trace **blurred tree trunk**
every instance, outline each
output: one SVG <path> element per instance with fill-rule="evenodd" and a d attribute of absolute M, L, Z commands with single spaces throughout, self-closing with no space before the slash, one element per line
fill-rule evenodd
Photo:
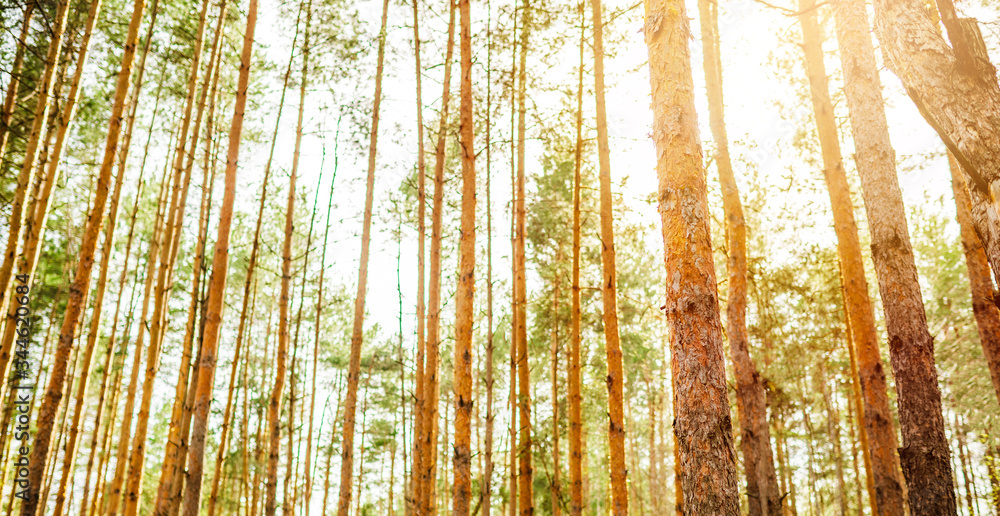
<path fill-rule="evenodd" d="M 568 376 L 569 401 L 570 493 L 570 516 L 581 516 L 584 504 L 583 496 L 582 441 L 581 350 L 581 292 L 580 281 L 582 157 L 583 79 L 584 72 L 585 16 L 584 3 L 580 2 L 580 31 L 579 53 L 580 59 L 577 80 L 577 101 L 575 122 L 576 136 L 574 154 L 572 267 L 572 288 L 569 365 Z"/>
<path fill-rule="evenodd" d="M 715 514 L 738 515 L 740 503 L 723 359 L 723 341 L 709 231 L 706 183 L 695 109 L 685 6 L 677 0 L 646 0 L 646 24 L 644 30 L 648 51 L 654 117 L 653 139 L 656 146 L 659 201 L 667 278 L 678 278 L 667 282 L 665 311 L 672 338 L 672 370 L 674 378 L 674 409 L 681 491 L 683 495 L 682 513 L 686 515 Z"/>
<path fill-rule="evenodd" d="M 425 275 L 426 199 L 426 170 L 422 92 L 422 81 L 423 69 L 420 58 L 419 7 L 417 0 L 413 0 L 414 60 L 415 64 L 417 143 L 418 150 L 417 163 L 418 185 L 417 229 L 418 233 L 416 322 L 417 342 L 414 387 L 414 418 L 412 462 L 409 484 L 406 494 L 406 516 L 414 514 L 422 514 L 422 500 L 421 481 L 425 457 L 420 438 L 426 434 L 425 425 L 426 415 L 425 372 L 426 337 L 425 326 Z"/>

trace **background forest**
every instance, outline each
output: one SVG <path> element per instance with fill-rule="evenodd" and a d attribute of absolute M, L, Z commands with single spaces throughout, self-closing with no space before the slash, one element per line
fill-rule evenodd
<path fill-rule="evenodd" d="M 978 59 L 1000 63 L 1000 7 L 988 1 L 858 0 L 773 0 L 511 1 L 177 0 L 8 0 L 0 4 L 0 82 L 6 90 L 0 132 L 0 236 L 7 245 L 0 277 L 3 390 L 0 436 L 0 511 L 25 515 L 160 514 L 481 514 L 1000 514 L 1000 311 L 994 304 L 995 239 L 981 241 L 985 192 L 970 151 L 952 159 L 924 104 L 888 62 L 891 26 L 875 23 L 893 9 L 920 9 L 951 37 L 962 20 L 979 20 Z M 706 215 L 666 194 L 673 182 L 708 199 Z M 691 229 L 686 239 L 667 228 L 674 204 Z M 653 44 L 662 35 L 677 59 L 662 69 Z M 714 402 L 719 423 L 686 418 Z M 882 123 L 858 99 L 882 105 Z M 988 68 L 985 83 L 996 88 L 995 68 Z M 932 459 L 909 459 L 918 447 Z"/>

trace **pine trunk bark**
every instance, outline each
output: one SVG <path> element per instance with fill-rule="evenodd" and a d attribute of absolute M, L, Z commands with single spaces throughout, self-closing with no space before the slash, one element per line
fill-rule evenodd
<path fill-rule="evenodd" d="M 890 142 L 880 82 L 864 2 L 857 0 L 847 0 L 836 3 L 834 10 L 845 83 L 844 87 L 856 149 L 855 155 L 872 239 L 872 253 L 885 313 L 891 360 L 895 380 L 903 446 L 899 451 L 902 468 L 907 483 L 911 510 L 919 514 L 954 514 L 957 509 L 952 492 L 952 474 L 941 406 L 941 395 L 934 363 L 933 340 L 928 330 L 902 199 L 895 168 L 895 153 Z"/>
<path fill-rule="evenodd" d="M 842 274 L 845 304 L 852 331 L 852 339 L 857 349 L 857 360 L 865 404 L 863 413 L 870 446 L 876 494 L 876 503 L 880 516 L 898 516 L 903 514 L 903 492 L 898 470 L 897 446 L 888 399 L 885 374 L 881 361 L 872 302 L 869 296 L 857 226 L 854 216 L 850 190 L 844 170 L 822 51 L 822 36 L 814 0 L 800 0 L 803 49 L 824 166 L 823 174 L 830 195 Z"/>
<path fill-rule="evenodd" d="M 969 182 L 968 188 L 972 204 L 972 219 L 994 273 L 1000 273 L 1000 183 L 1000 97 L 1000 89 L 996 77 L 996 70 L 990 62 L 979 28 L 974 19 L 958 19 L 950 2 L 940 5 L 941 18 L 947 30 L 949 43 L 942 37 L 936 21 L 924 3 L 918 0 L 876 0 L 874 4 L 876 33 L 880 40 L 887 67 L 899 76 L 908 94 L 922 115 L 936 131 L 961 165 Z M 915 495 L 933 497 L 935 493 L 928 492 Z"/>
<path fill-rule="evenodd" d="M 671 334 L 675 429 L 679 452 L 675 458 L 678 462 L 683 499 L 682 510 L 685 515 L 716 514 L 739 515 L 739 501 L 733 435 L 727 398 L 721 326 L 708 220 L 707 191 L 693 95 L 693 82 L 688 43 L 689 28 L 684 3 L 677 0 L 646 0 L 645 38 L 648 48 L 654 118 L 653 139 L 656 146 L 659 199 L 667 279 L 665 311 Z"/>
<path fill-rule="evenodd" d="M 474 400 L 472 390 L 472 345 L 474 316 L 476 215 L 476 200 L 475 137 L 473 116 L 471 14 L 470 0 L 457 0 L 460 16 L 460 59 L 461 63 L 459 145 L 461 156 L 462 192 L 460 229 L 458 282 L 455 303 L 456 312 L 453 375 L 455 406 L 455 422 L 453 450 L 454 483 L 452 512 L 454 516 L 469 516 L 472 495 L 471 468 L 471 420 Z"/>
<path fill-rule="evenodd" d="M 722 80 L 722 71 L 717 3 L 707 0 L 698 1 L 709 112 L 710 126 L 715 146 L 714 161 L 719 173 L 725 219 L 725 231 L 729 253 L 727 261 L 728 287 L 726 312 L 727 320 L 726 330 L 736 383 L 738 417 L 740 422 L 740 442 L 743 455 L 750 515 L 780 516 L 782 512 L 782 498 L 779 491 L 770 442 L 770 434 L 766 416 L 767 398 L 764 382 L 750 353 L 746 325 L 747 260 L 746 239 L 746 224 L 738 187 L 731 162 L 725 125 Z"/>
<path fill-rule="evenodd" d="M 356 416 L 358 383 L 363 336 L 371 228 L 377 149 L 378 130 L 382 88 L 387 20 L 389 0 L 383 0 L 381 24 L 378 40 L 378 51 L 371 133 L 370 134 L 365 207 L 363 218 L 362 237 L 357 290 L 355 301 L 348 375 L 348 380 L 344 412 L 340 493 L 338 503 L 338 516 L 347 516 L 350 509 L 353 465 L 354 431 Z"/>

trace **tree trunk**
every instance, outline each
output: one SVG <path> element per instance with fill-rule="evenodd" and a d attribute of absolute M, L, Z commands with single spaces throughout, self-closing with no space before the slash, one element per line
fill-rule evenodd
<path fill-rule="evenodd" d="M 453 516 L 468 516 L 471 504 L 471 419 L 474 400 L 472 396 L 472 344 L 474 319 L 476 202 L 475 138 L 473 114 L 471 16 L 470 0 L 458 0 L 460 15 L 460 53 L 461 63 L 459 144 L 461 156 L 462 186 L 458 282 L 455 300 L 456 313 L 453 376 L 455 403 L 454 470 Z"/>
<path fill-rule="evenodd" d="M 874 1 L 876 30 L 887 66 L 901 78 L 904 87 L 922 115 L 936 131 L 960 164 L 969 181 L 968 187 L 972 203 L 972 219 L 995 275 L 1000 269 L 1000 225 L 996 191 L 1000 164 L 1000 88 L 975 19 L 957 19 L 950 1 L 939 6 L 951 45 L 945 41 L 925 4 L 917 0 Z M 935 493 L 917 493 L 931 497 Z"/>
<path fill-rule="evenodd" d="M 257 0 L 251 0 L 249 4 L 233 118 L 230 130 L 224 193 L 213 261 L 213 271 L 208 292 L 207 309 L 193 417 L 189 451 L 187 488 L 184 494 L 183 509 L 184 516 L 195 516 L 199 513 L 202 473 L 206 433 L 214 383 L 217 349 L 228 268 L 228 250 L 233 208 L 235 200 L 236 178 L 241 135 L 246 102 L 249 73 L 257 14 Z"/>
<path fill-rule="evenodd" d="M 603 312 L 603 322 L 607 359 L 607 373 L 606 381 L 608 390 L 611 499 L 611 515 L 620 516 L 628 514 L 627 469 L 626 462 L 622 356 L 617 317 L 617 288 L 613 220 L 613 205 L 611 187 L 609 147 L 604 93 L 603 40 L 603 29 L 601 0 L 591 0 L 593 16 L 594 54 L 594 67 L 600 183 L 600 206 Z"/>
<path fill-rule="evenodd" d="M 569 426 L 570 516 L 581 516 L 584 504 L 583 493 L 582 442 L 581 345 L 581 289 L 580 282 L 582 151 L 583 140 L 582 135 L 583 102 L 584 48 L 586 31 L 584 3 L 580 2 L 580 29 L 578 82 L 577 86 L 576 135 L 574 155 L 573 206 L 571 321 L 568 381 L 569 399 Z"/>
<path fill-rule="evenodd" d="M 865 404 L 863 413 L 870 446 L 876 493 L 876 504 L 882 516 L 903 514 L 903 497 L 901 481 L 897 473 L 896 438 L 891 425 L 892 418 L 887 397 L 885 374 L 881 364 L 872 303 L 869 297 L 857 227 L 854 217 L 852 200 L 844 169 L 822 53 L 822 37 L 813 0 L 800 0 L 803 47 L 813 106 L 823 157 L 824 168 L 823 172 L 831 200 L 841 266 L 846 308 L 852 329 Z"/>
<path fill-rule="evenodd" d="M 491 190 L 491 154 L 492 144 L 491 140 L 492 80 L 492 52 L 493 48 L 492 29 L 492 12 L 490 9 L 488 20 L 487 80 L 487 90 L 485 123 L 486 181 L 485 187 L 486 193 L 486 295 L 487 338 L 485 355 L 486 411 L 486 424 L 484 440 L 485 463 L 481 485 L 481 495 L 482 513 L 488 516 L 492 515 L 493 463 L 494 399 L 494 355 L 493 294 L 492 257 L 492 213 Z"/>
<path fill-rule="evenodd" d="M 863 400 L 855 347 L 850 319 L 846 310 L 846 295 L 843 289 L 844 282 L 842 277 L 842 294 L 845 306 L 845 344 L 848 350 L 851 370 L 852 388 L 852 401 L 857 417 L 857 425 L 858 435 L 866 472 L 866 486 L 873 515 L 878 515 L 877 502 L 877 494 L 875 488 L 875 483 L 865 415 L 865 406 Z"/>
<path fill-rule="evenodd" d="M 128 461 L 128 454 L 135 400 L 142 355 L 143 343 L 149 315 L 148 311 L 161 247 L 166 235 L 166 203 L 169 196 L 170 179 L 168 162 L 160 183 L 161 187 L 154 225 L 154 234 L 147 250 L 144 292 L 139 327 L 123 412 L 123 422 L 117 442 L 117 448 L 115 472 L 110 486 L 107 490 L 108 499 L 102 494 L 102 508 L 107 501 L 106 512 L 109 516 L 116 515 L 121 502 L 121 492 Z"/>
<path fill-rule="evenodd" d="M 683 496 L 683 514 L 739 514 L 739 493 L 737 488 L 735 455 L 726 389 L 721 323 L 718 313 L 717 285 L 713 265 L 705 178 L 693 96 L 693 83 L 687 39 L 688 31 L 684 4 L 675 0 L 647 0 L 645 35 L 648 48 L 654 118 L 653 137 L 658 153 L 659 208 L 662 222 L 667 279 L 666 314 L 672 337 L 672 369 L 675 380 L 674 396 L 675 426 Z"/>
<path fill-rule="evenodd" d="M 719 173 L 725 216 L 725 230 L 729 255 L 727 260 L 728 286 L 726 314 L 727 318 L 726 330 L 736 383 L 738 417 L 740 422 L 740 442 L 744 460 L 750 515 L 780 516 L 782 501 L 775 474 L 766 414 L 767 400 L 764 382 L 750 354 L 746 326 L 746 291 L 747 271 L 746 226 L 741 199 L 730 157 L 725 124 L 722 82 L 722 71 L 717 3 L 707 0 L 698 1 L 710 123 L 715 149 L 714 161 Z"/>
<path fill-rule="evenodd" d="M 525 162 L 526 100 L 527 78 L 526 67 L 532 10 L 531 1 L 525 0 L 522 6 L 517 89 L 517 159 L 514 210 L 515 230 L 514 253 L 514 302 L 516 315 L 514 331 L 517 348 L 518 398 L 520 424 L 518 477 L 519 487 L 519 515 L 530 516 L 534 513 L 532 457 L 530 371 L 527 346 L 526 313 L 527 298 L 526 292 L 525 239 Z"/>
<path fill-rule="evenodd" d="M 847 512 L 846 484 L 844 478 L 843 457 L 841 441 L 839 412 L 828 385 L 828 377 L 824 362 L 819 363 L 821 389 L 827 418 L 826 424 L 828 437 L 831 441 L 832 449 L 831 457 L 834 462 L 837 509 L 840 516 L 846 516 Z"/>
<path fill-rule="evenodd" d="M 350 507 L 351 495 L 351 480 L 353 468 L 353 441 L 357 401 L 357 392 L 364 324 L 364 310 L 366 296 L 374 186 L 379 115 L 380 111 L 387 20 L 389 0 L 384 0 L 379 37 L 372 124 L 370 137 L 366 189 L 366 197 L 362 233 L 362 240 L 357 291 L 355 301 L 348 375 L 348 383 L 345 404 L 342 449 L 341 479 L 338 506 L 338 516 L 347 516 Z"/>
<path fill-rule="evenodd" d="M 430 259 L 430 280 L 426 331 L 422 421 L 417 425 L 421 433 L 417 439 L 421 467 L 419 483 L 415 489 L 419 498 L 417 516 L 430 516 L 437 513 L 435 492 L 437 472 L 437 443 L 440 389 L 439 385 L 440 327 L 441 253 L 444 174 L 448 112 L 450 97 L 450 86 L 454 41 L 456 1 L 449 0 L 449 22 L 446 48 L 442 103 L 435 154 L 436 159 L 434 180 L 435 186 L 432 209 L 432 229 Z"/>
<path fill-rule="evenodd" d="M 139 27 L 145 6 L 145 0 L 136 0 L 125 43 L 121 69 L 118 75 L 111 117 L 103 159 L 97 181 L 97 188 L 93 205 L 90 211 L 79 254 L 79 261 L 73 283 L 70 288 L 68 303 L 44 400 L 40 408 L 37 421 L 38 429 L 34 442 L 28 476 L 29 486 L 27 496 L 21 507 L 21 516 L 34 516 L 39 502 L 39 489 L 49 457 L 53 427 L 64 392 L 67 362 L 73 348 L 74 337 L 87 300 L 98 235 L 104 220 L 111 173 L 118 148 L 125 104 L 129 89 Z"/>
<path fill-rule="evenodd" d="M 414 389 L 414 436 L 410 485 L 407 494 L 407 516 L 414 514 L 423 514 L 421 480 L 424 469 L 424 451 L 421 445 L 421 439 L 426 433 L 425 426 L 426 422 L 425 367 L 426 342 L 425 325 L 425 253 L 426 215 L 426 169 L 424 139 L 422 90 L 422 80 L 423 70 L 420 57 L 419 15 L 418 0 L 413 0 L 414 55 L 416 74 L 416 111 L 418 156 L 417 160 L 418 188 L 417 228 L 418 232 L 416 320 L 417 344 Z"/>
<path fill-rule="evenodd" d="M 560 474 L 559 421 L 559 387 L 558 378 L 559 354 L 559 313 L 560 279 L 558 270 L 556 270 L 554 282 L 551 330 L 550 361 L 551 402 L 552 414 L 552 458 L 553 468 L 550 485 L 550 503 L 553 516 L 561 516 L 559 503 L 561 498 Z M 555 264 L 562 263 L 562 254 L 557 250 Z"/>
<path fill-rule="evenodd" d="M 885 312 L 891 359 L 897 391 L 903 446 L 900 450 L 900 459 L 909 490 L 910 508 L 918 514 L 947 514 L 956 512 L 951 486 L 952 478 L 933 351 L 933 340 L 928 330 L 902 199 L 895 171 L 895 154 L 890 142 L 881 89 L 864 3 L 857 0 L 838 2 L 834 8 L 849 111 L 856 149 L 856 157 L 872 240 L 872 252 Z"/>

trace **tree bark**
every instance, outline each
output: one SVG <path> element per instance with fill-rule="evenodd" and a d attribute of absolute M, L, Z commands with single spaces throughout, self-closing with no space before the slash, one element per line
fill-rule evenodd
<path fill-rule="evenodd" d="M 607 360 L 607 375 L 606 380 L 608 392 L 611 501 L 611 515 L 620 516 L 628 515 L 627 467 L 626 462 L 622 354 L 618 327 L 617 304 L 617 277 L 616 272 L 610 168 L 610 153 L 607 130 L 607 119 L 604 94 L 603 35 L 601 0 L 591 0 L 593 24 L 594 67 L 600 187 L 601 252 L 603 276 L 602 287 L 603 309 L 602 313 Z"/>
<path fill-rule="evenodd" d="M 687 40 L 689 33 L 684 3 L 676 0 L 647 0 L 645 34 L 648 49 L 654 117 L 653 138 L 656 146 L 659 201 L 664 243 L 667 285 L 665 310 L 672 337 L 672 369 L 675 380 L 674 392 L 675 428 L 678 443 L 681 487 L 683 492 L 683 514 L 739 514 L 739 495 L 737 487 L 735 455 L 726 389 L 721 324 L 719 316 L 716 281 L 712 258 L 706 186 L 693 94 L 693 81 Z"/>
<path fill-rule="evenodd" d="M 880 357 L 872 303 L 869 294 L 851 196 L 844 170 L 822 51 L 822 37 L 813 0 L 800 0 L 803 47 L 813 106 L 824 163 L 823 175 L 830 195 L 842 274 L 845 304 L 853 334 L 852 339 L 857 349 L 857 361 L 865 404 L 863 413 L 870 446 L 876 493 L 876 504 L 882 516 L 903 515 L 903 499 L 902 484 L 898 474 L 895 433 L 892 428 L 892 417 L 888 402 L 885 374 Z"/>
<path fill-rule="evenodd" d="M 933 350 L 933 340 L 928 330 L 902 199 L 895 171 L 895 154 L 890 142 L 881 89 L 864 3 L 857 0 L 837 2 L 834 10 L 845 82 L 844 89 L 848 104 L 859 172 L 872 241 L 872 253 L 884 308 L 903 439 L 900 458 L 907 483 L 911 510 L 919 514 L 953 514 L 956 510 L 952 487 L 952 477 Z"/>
<path fill-rule="evenodd" d="M 474 319 L 476 203 L 475 137 L 473 116 L 471 11 L 470 0 L 457 0 L 460 16 L 460 57 L 461 61 L 459 145 L 461 156 L 462 188 L 458 281 L 455 303 L 456 311 L 453 377 L 455 404 L 455 432 L 453 448 L 454 463 L 453 516 L 468 516 L 471 504 L 471 419 L 474 400 L 472 396 L 472 344 Z"/>
<path fill-rule="evenodd" d="M 422 514 L 422 489 L 421 476 L 424 469 L 424 455 L 420 440 L 425 434 L 425 403 L 425 356 L 426 352 L 425 313 L 425 257 L 426 213 L 426 168 L 424 138 L 422 90 L 422 80 L 423 70 L 420 57 L 419 15 L 418 0 L 413 0 L 414 57 L 416 73 L 416 111 L 418 156 L 417 160 L 418 188 L 417 228 L 418 233 L 416 319 L 417 345 L 414 388 L 414 436 L 410 485 L 407 494 L 407 516 L 411 514 Z"/>
<path fill-rule="evenodd" d="M 350 507 L 351 495 L 351 480 L 353 469 L 353 442 L 357 400 L 357 392 L 360 369 L 361 348 L 363 341 L 364 318 L 373 202 L 379 115 L 381 102 L 387 19 L 389 0 L 383 0 L 381 26 L 378 39 L 378 51 L 371 133 L 370 137 L 366 189 L 366 195 L 357 291 L 355 301 L 348 375 L 348 381 L 344 412 L 344 420 L 342 450 L 341 479 L 338 506 L 338 516 L 347 516 Z"/>
<path fill-rule="evenodd" d="M 766 415 L 767 397 L 764 382 L 750 353 L 746 327 L 746 293 L 747 269 L 746 226 L 740 194 L 731 162 L 725 125 L 722 83 L 722 69 L 717 4 L 709 0 L 698 1 L 711 132 L 715 146 L 714 160 L 719 174 L 725 218 L 725 232 L 729 254 L 727 259 L 728 287 L 726 312 L 727 320 L 726 330 L 736 383 L 738 417 L 740 422 L 740 442 L 743 455 L 750 515 L 780 516 L 782 512 L 782 501 L 775 472 Z"/>

